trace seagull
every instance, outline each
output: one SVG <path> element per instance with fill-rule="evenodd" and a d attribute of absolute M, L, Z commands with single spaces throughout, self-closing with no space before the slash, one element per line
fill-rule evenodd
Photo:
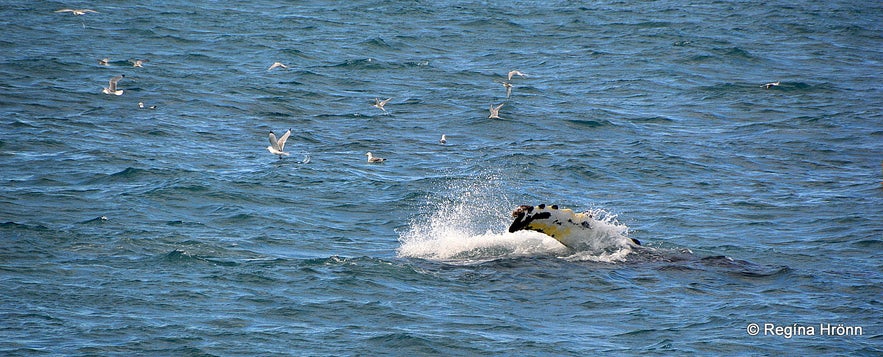
<path fill-rule="evenodd" d="M 367 152 L 366 154 L 368 163 L 381 163 L 385 161 L 386 160 L 385 158 L 375 157 L 373 156 L 371 152 Z"/>
<path fill-rule="evenodd" d="M 118 90 L 117 87 L 117 82 L 126 76 L 122 75 L 119 75 L 119 76 L 114 77 L 109 80 L 109 86 L 105 88 L 104 87 L 102 93 L 107 94 L 111 94 L 116 95 L 118 96 L 123 94 L 123 90 Z"/>
<path fill-rule="evenodd" d="M 780 81 L 775 81 L 777 82 L 772 82 L 764 84 L 764 85 L 761 86 L 764 87 L 767 89 L 768 89 L 774 86 L 778 86 L 780 85 Z"/>
<path fill-rule="evenodd" d="M 143 102 L 138 102 L 139 109 L 144 109 L 145 107 Z M 146 108 L 151 109 L 156 109 L 157 107 L 156 105 L 152 105 L 152 106 Z"/>
<path fill-rule="evenodd" d="M 286 69 L 289 67 L 284 64 L 280 62 L 275 62 L 266 70 L 268 71 L 272 70 L 276 68 L 281 68 Z"/>
<path fill-rule="evenodd" d="M 511 83 L 507 82 L 503 81 L 505 82 L 501 82 L 504 87 L 505 87 L 506 91 L 506 98 L 509 98 L 511 94 L 512 88 L 513 87 Z"/>
<path fill-rule="evenodd" d="M 388 98 L 388 99 L 382 101 L 377 98 L 375 98 L 375 103 L 373 106 L 380 109 L 385 113 L 388 113 L 384 107 L 392 98 Z"/>
<path fill-rule="evenodd" d="M 133 63 L 133 67 L 143 67 L 143 63 L 145 63 L 149 61 L 147 60 L 129 60 L 130 63 Z"/>
<path fill-rule="evenodd" d="M 291 129 L 288 129 L 282 136 L 281 138 L 277 139 L 274 133 L 270 130 L 269 137 L 269 141 L 271 145 L 267 147 L 268 151 L 275 155 L 279 155 L 279 158 L 282 159 L 282 156 L 289 156 L 289 152 L 283 152 L 285 144 L 291 133 Z"/>
<path fill-rule="evenodd" d="M 498 113 L 500 109 L 506 103 L 501 103 L 501 104 L 495 107 L 492 103 L 489 108 L 490 114 L 488 117 L 490 119 L 503 119 L 499 117 Z"/>
<path fill-rule="evenodd" d="M 513 70 L 508 72 L 508 80 L 511 81 L 512 77 L 515 75 L 517 75 L 521 77 L 521 78 L 525 78 L 526 76 L 525 74 L 517 70 Z"/>
<path fill-rule="evenodd" d="M 441 139 L 440 137 L 439 143 L 443 145 L 446 144 L 447 140 L 446 139 L 446 135 L 444 134 L 442 134 Z"/>
<path fill-rule="evenodd" d="M 99 12 L 89 9 L 60 9 L 60 10 L 53 11 L 57 13 L 66 12 L 70 12 L 74 15 L 81 16 L 79 15 L 84 15 L 88 13 L 97 13 Z"/>
<path fill-rule="evenodd" d="M 105 58 L 98 60 L 98 62 L 100 65 L 107 66 L 109 65 L 110 59 L 108 58 Z"/>

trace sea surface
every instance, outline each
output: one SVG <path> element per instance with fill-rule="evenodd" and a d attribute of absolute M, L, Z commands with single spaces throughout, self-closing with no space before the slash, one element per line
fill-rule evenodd
<path fill-rule="evenodd" d="M 0 355 L 186 355 L 190 356 L 281 355 L 557 355 L 881 355 L 883 346 L 883 3 L 877 1 L 374 1 L 5 1 L 0 7 L 0 304 Z M 643 246 L 616 253 L 572 250 L 536 231 L 507 232 L 514 207 L 543 203 L 593 212 L 604 232 L 640 240 Z M 292 128 L 282 159 L 268 152 L 268 135 Z M 117 74 L 122 96 L 101 93 Z M 83 16 L 54 12 L 63 8 L 96 10 Z M 500 119 L 488 119 L 488 107 L 501 104 Z M 367 164 L 368 152 L 388 160 L 382 164 Z M 383 111 L 372 106 L 376 99 L 392 98 Z M 277 60 L 289 68 L 267 69 Z M 507 79 L 510 69 L 526 74 Z M 140 69 L 128 61 L 147 60 Z M 513 85 L 509 99 L 503 81 Z"/>

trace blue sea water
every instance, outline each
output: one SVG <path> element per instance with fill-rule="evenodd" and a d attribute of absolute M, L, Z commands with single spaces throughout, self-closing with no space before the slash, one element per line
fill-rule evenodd
<path fill-rule="evenodd" d="M 0 312 L 0 355 L 723 355 L 879 355 L 883 349 L 883 184 L 883 4 L 871 1 L 724 1 L 470 2 L 436 1 L 142 1 L 93 2 L 13 1 L 0 5 Z M 506 232 L 516 206 L 541 202 L 594 211 L 604 222 L 597 228 L 641 240 L 643 247 L 620 256 L 574 251 L 537 232 Z M 282 160 L 267 152 L 267 132 L 293 129 Z M 122 74 L 123 96 L 101 94 L 111 77 Z M 513 78 L 511 98 L 500 83 L 513 68 L 527 75 Z M 53 12 L 63 8 L 90 8 L 99 12 L 82 16 Z M 375 98 L 392 98 L 385 113 L 372 106 Z M 383 165 L 367 164 L 366 151 L 388 159 Z M 489 106 L 503 104 L 499 119 L 487 119 Z M 142 68 L 132 67 L 132 59 L 148 59 Z M 266 70 L 276 60 L 290 68 Z"/>

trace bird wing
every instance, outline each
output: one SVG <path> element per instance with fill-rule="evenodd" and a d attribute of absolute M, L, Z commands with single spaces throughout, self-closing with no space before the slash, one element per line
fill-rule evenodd
<path fill-rule="evenodd" d="M 517 75 L 523 78 L 525 77 L 525 74 L 517 70 L 513 70 L 508 73 L 508 79 L 511 80 L 514 75 Z"/>
<path fill-rule="evenodd" d="M 279 151 L 283 151 L 285 144 L 291 133 L 291 129 L 288 129 L 283 135 L 277 142 L 278 144 L 278 149 Z"/>
<path fill-rule="evenodd" d="M 393 98 L 389 98 L 381 102 L 380 103 L 381 106 L 385 105 Z"/>
<path fill-rule="evenodd" d="M 495 111 L 499 111 L 504 105 L 506 103 L 501 103 L 501 104 L 495 107 L 494 109 Z"/>
<path fill-rule="evenodd" d="M 117 86 L 117 82 L 123 78 L 123 76 L 122 75 L 111 78 L 109 81 L 109 88 L 108 86 L 109 91 L 113 92 L 116 91 Z"/>
<path fill-rule="evenodd" d="M 269 141 L 270 143 L 272 148 L 279 151 L 282 151 L 279 147 L 275 134 L 271 131 L 269 134 Z"/>
<path fill-rule="evenodd" d="M 62 9 L 54 11 L 54 12 L 58 13 L 63 12 L 72 12 L 75 10 L 71 9 L 69 9 L 65 8 L 67 9 Z"/>

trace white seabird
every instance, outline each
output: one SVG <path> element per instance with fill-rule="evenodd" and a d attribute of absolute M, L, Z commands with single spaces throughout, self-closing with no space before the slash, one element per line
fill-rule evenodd
<path fill-rule="evenodd" d="M 392 98 L 386 98 L 388 99 L 382 101 L 377 98 L 375 98 L 375 103 L 373 106 L 377 108 L 382 110 L 384 113 L 388 113 L 384 107 Z"/>
<path fill-rule="evenodd" d="M 775 81 L 777 82 L 773 82 L 767 83 L 761 86 L 763 87 L 767 89 L 768 89 L 774 86 L 778 86 L 780 85 L 780 81 Z"/>
<path fill-rule="evenodd" d="M 267 147 L 268 151 L 275 155 L 279 155 L 280 160 L 284 156 L 289 156 L 289 152 L 283 152 L 285 144 L 291 133 L 291 129 L 288 129 L 282 136 L 281 138 L 277 139 L 274 133 L 270 130 L 269 137 L 269 141 L 271 145 Z"/>
<path fill-rule="evenodd" d="M 386 160 L 385 158 L 375 157 L 373 156 L 371 152 L 367 152 L 366 154 L 368 163 L 381 163 L 385 161 Z"/>
<path fill-rule="evenodd" d="M 275 62 L 266 70 L 268 71 L 272 70 L 276 68 L 281 68 L 286 69 L 289 67 L 284 64 L 280 62 Z"/>
<path fill-rule="evenodd" d="M 512 77 L 515 75 L 517 75 L 521 77 L 521 78 L 525 78 L 526 76 L 525 74 L 517 70 L 513 70 L 508 72 L 508 80 L 511 81 Z"/>
<path fill-rule="evenodd" d="M 506 91 L 506 98 L 510 98 L 510 97 L 512 90 L 513 85 L 509 82 L 503 81 L 501 82 L 504 87 Z"/>
<path fill-rule="evenodd" d="M 143 63 L 149 62 L 149 61 L 145 59 L 146 60 L 129 60 L 129 62 L 133 64 L 133 67 L 143 67 Z"/>
<path fill-rule="evenodd" d="M 105 88 L 104 87 L 102 93 L 107 94 L 111 94 L 116 95 L 118 96 L 123 94 L 123 90 L 118 90 L 117 87 L 117 82 L 126 76 L 122 75 L 119 75 L 119 76 L 114 77 L 109 80 L 109 86 Z"/>
<path fill-rule="evenodd" d="M 446 135 L 444 134 L 443 133 L 439 141 L 440 144 L 446 144 L 447 140 L 446 139 Z"/>
<path fill-rule="evenodd" d="M 492 103 L 489 108 L 490 114 L 488 117 L 490 119 L 502 119 L 499 115 L 499 111 L 503 105 L 506 103 L 501 103 L 501 104 L 495 107 L 494 106 Z"/>
<path fill-rule="evenodd" d="M 65 12 L 70 12 L 74 15 L 81 16 L 79 15 L 84 15 L 88 13 L 97 13 L 99 12 L 89 9 L 69 9 L 65 8 L 67 9 L 62 9 L 54 11 L 54 12 L 58 13 Z"/>

